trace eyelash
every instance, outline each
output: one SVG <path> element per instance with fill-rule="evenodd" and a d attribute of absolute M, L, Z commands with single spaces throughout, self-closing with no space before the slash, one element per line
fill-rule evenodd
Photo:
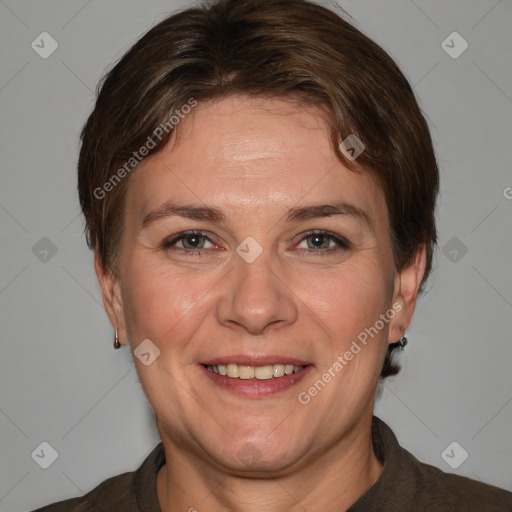
<path fill-rule="evenodd" d="M 327 237 L 327 239 L 336 243 L 338 247 L 331 249 L 318 250 L 310 249 L 301 249 L 314 255 L 313 257 L 319 256 L 322 257 L 331 255 L 340 251 L 351 249 L 351 243 L 345 238 L 323 230 L 313 230 L 305 233 L 298 243 L 301 243 L 308 238 L 315 235 L 319 235 Z M 172 248 L 176 243 L 192 235 L 201 236 L 210 242 L 213 243 L 208 236 L 208 233 L 201 231 L 192 230 L 192 231 L 183 232 L 170 238 L 164 240 L 161 245 L 161 249 L 166 250 L 174 250 L 186 255 L 192 255 L 197 257 L 201 257 L 201 250 L 195 250 L 176 248 Z"/>

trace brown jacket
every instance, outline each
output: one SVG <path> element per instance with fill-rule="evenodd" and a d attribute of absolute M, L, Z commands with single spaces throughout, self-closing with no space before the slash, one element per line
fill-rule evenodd
<path fill-rule="evenodd" d="M 418 461 L 414 456 L 400 446 L 391 429 L 381 420 L 374 416 L 372 427 L 372 436 L 375 453 L 384 464 L 383 470 L 377 482 L 349 508 L 347 512 L 497 512 L 512 511 L 512 493 L 502 489 L 457 475 L 446 473 L 435 467 Z M 156 489 L 156 475 L 165 462 L 165 455 L 162 442 L 155 448 L 136 471 L 122 474 L 108 479 L 82 497 L 63 501 L 38 509 L 32 512 L 160 512 Z"/>

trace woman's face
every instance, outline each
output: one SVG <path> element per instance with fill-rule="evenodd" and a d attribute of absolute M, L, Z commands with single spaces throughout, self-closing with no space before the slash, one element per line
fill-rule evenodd
<path fill-rule="evenodd" d="M 120 338 L 135 350 L 145 340 L 138 351 L 146 355 L 134 358 L 141 384 L 155 412 L 162 440 L 203 460 L 235 471 L 249 469 L 269 471 L 299 467 L 358 432 L 354 427 L 371 420 L 375 392 L 388 341 L 397 341 L 411 316 L 419 277 L 417 270 L 396 273 L 390 243 L 388 213 L 382 191 L 368 174 L 351 172 L 340 163 L 331 147 L 328 130 L 316 111 L 301 109 L 284 99 L 227 98 L 198 106 L 182 120 L 178 137 L 158 154 L 143 160 L 130 179 L 120 253 L 120 279 L 114 281 L 99 273 L 112 323 L 120 327 Z M 282 376 L 287 364 L 302 368 L 297 372 Z"/>

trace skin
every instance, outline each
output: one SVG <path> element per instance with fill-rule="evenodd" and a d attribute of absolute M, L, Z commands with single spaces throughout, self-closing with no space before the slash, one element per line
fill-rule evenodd
<path fill-rule="evenodd" d="M 94 263 L 111 323 L 119 329 L 120 341 L 134 349 L 147 338 L 160 349 L 160 356 L 148 367 L 133 357 L 141 384 L 154 410 L 167 461 L 156 477 L 161 510 L 258 511 L 323 511 L 347 509 L 378 480 L 383 465 L 373 454 L 370 431 L 376 390 L 387 344 L 399 339 L 411 321 L 425 264 L 425 248 L 419 247 L 412 265 L 398 271 L 393 264 L 387 207 L 381 190 L 369 173 L 356 173 L 345 168 L 333 152 L 326 125 L 315 108 L 300 108 L 288 100 L 237 96 L 200 104 L 180 123 L 178 134 L 161 152 L 143 160 L 130 178 L 120 252 L 119 278 L 103 270 L 97 254 Z M 201 361 L 235 354 L 292 356 L 311 363 L 314 367 L 297 385 L 274 395 L 256 398 L 241 397 L 214 384 L 198 365 Z M 306 406 L 298 402 L 298 394 L 305 391 L 327 371 L 364 329 L 374 324 L 395 303 L 401 309 Z M 227 217 L 226 223 L 169 216 L 144 224 L 145 218 L 168 201 L 218 207 Z M 298 206 L 328 204 L 341 200 L 366 212 L 372 227 L 358 217 L 346 214 L 287 222 L 287 211 Z M 238 245 L 250 235 L 264 250 L 256 260 L 249 264 L 235 252 Z M 182 240 L 165 249 L 162 242 L 189 229 L 207 232 L 207 238 Z M 306 233 L 311 230 L 324 230 L 350 241 L 350 248 L 343 248 L 327 236 L 318 240 Z M 238 456 L 250 441 L 260 455 L 252 465 Z"/>

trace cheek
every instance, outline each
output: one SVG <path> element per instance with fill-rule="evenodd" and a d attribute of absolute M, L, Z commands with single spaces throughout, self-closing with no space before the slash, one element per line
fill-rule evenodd
<path fill-rule="evenodd" d="M 364 262 L 362 258 L 358 261 L 346 264 L 337 274 L 309 289 L 309 297 L 317 302 L 315 310 L 329 328 L 330 340 L 323 349 L 324 354 L 318 367 L 319 374 L 329 380 L 334 373 L 336 383 L 324 397 L 327 403 L 341 401 L 354 407 L 360 407 L 365 400 L 373 395 L 375 384 L 381 369 L 387 344 L 388 323 L 384 323 L 380 320 L 381 316 L 389 308 L 387 283 L 389 279 L 378 260 L 373 258 Z M 375 331 L 376 321 L 379 328 Z"/>
<path fill-rule="evenodd" d="M 307 298 L 306 302 L 325 322 L 333 332 L 339 334 L 340 343 L 346 342 L 348 337 L 352 338 L 367 327 L 375 322 L 388 306 L 388 289 L 386 276 L 378 264 L 371 262 L 362 263 L 353 261 L 355 263 L 348 263 L 336 273 L 325 279 L 315 279 L 310 281 L 305 292 Z"/>
<path fill-rule="evenodd" d="M 187 338 L 186 334 L 187 328 L 193 318 L 201 314 L 205 285 L 199 277 L 167 270 L 162 270 L 161 266 L 149 265 L 139 265 L 135 260 L 127 270 L 123 297 L 125 308 L 129 338 L 132 344 L 136 344 L 140 340 L 148 338 L 158 345 L 162 345 L 166 339 L 173 339 L 173 344 L 179 344 L 179 340 Z"/>

